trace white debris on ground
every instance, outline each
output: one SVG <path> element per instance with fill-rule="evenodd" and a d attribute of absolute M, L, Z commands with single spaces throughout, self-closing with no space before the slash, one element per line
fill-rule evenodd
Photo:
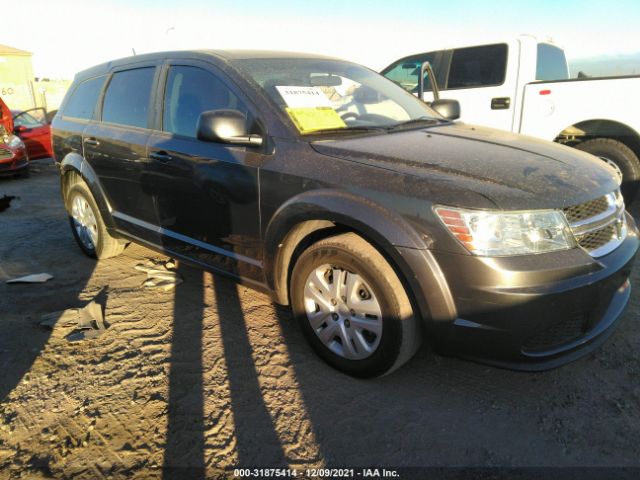
<path fill-rule="evenodd" d="M 22 283 L 43 283 L 53 278 L 53 276 L 47 273 L 41 273 L 37 274 L 32 274 L 16 278 L 10 279 L 5 282 L 9 284 Z"/>
<path fill-rule="evenodd" d="M 134 268 L 139 271 L 147 273 L 147 278 L 142 285 L 148 288 L 158 288 L 167 291 L 172 289 L 184 281 L 183 279 L 176 270 L 176 263 L 172 260 L 156 263 L 150 260 L 145 263 L 139 263 Z"/>

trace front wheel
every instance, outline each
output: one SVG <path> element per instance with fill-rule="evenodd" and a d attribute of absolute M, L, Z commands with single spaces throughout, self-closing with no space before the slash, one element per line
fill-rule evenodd
<path fill-rule="evenodd" d="M 290 290 L 292 309 L 308 341 L 319 356 L 332 366 L 348 374 L 359 377 L 373 377 L 388 374 L 409 360 L 418 349 L 422 339 L 418 321 L 414 315 L 405 289 L 390 265 L 376 249 L 356 234 L 349 233 L 319 241 L 303 252 L 296 262 L 291 277 Z"/>
<path fill-rule="evenodd" d="M 637 195 L 639 187 L 640 177 L 640 162 L 634 151 L 620 141 L 608 138 L 596 138 L 577 144 L 575 148 L 592 154 L 599 157 L 611 166 L 615 168 L 622 177 L 621 191 L 627 205 L 631 204 Z"/>
<path fill-rule="evenodd" d="M 84 183 L 79 182 L 71 186 L 66 196 L 70 224 L 75 240 L 86 255 L 93 258 L 103 259 L 117 256 L 124 250 L 125 246 L 121 241 L 111 236 L 107 230 L 102 219 L 98 208 L 92 195 Z"/>

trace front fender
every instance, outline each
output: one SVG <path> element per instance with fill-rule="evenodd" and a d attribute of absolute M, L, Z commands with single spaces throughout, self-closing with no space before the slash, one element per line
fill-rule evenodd
<path fill-rule="evenodd" d="M 266 228 L 264 236 L 264 261 L 267 284 L 276 294 L 280 303 L 286 303 L 290 254 L 284 258 L 280 253 L 283 249 L 294 250 L 290 245 L 285 245 L 287 237 L 300 224 L 317 224 L 319 228 L 326 228 L 328 221 L 357 233 L 378 248 L 391 264 L 408 290 L 418 312 L 423 319 L 455 316 L 455 312 L 451 310 L 452 302 L 446 279 L 435 261 L 416 261 L 416 259 L 431 258 L 429 238 L 416 232 L 407 221 L 397 214 L 372 201 L 340 190 L 323 189 L 301 193 L 284 203 L 273 215 Z"/>

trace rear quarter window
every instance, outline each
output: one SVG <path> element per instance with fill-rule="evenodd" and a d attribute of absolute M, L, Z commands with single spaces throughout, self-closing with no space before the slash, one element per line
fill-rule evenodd
<path fill-rule="evenodd" d="M 540 43 L 537 47 L 536 80 L 542 81 L 561 80 L 569 79 L 569 73 L 564 50 L 549 44 Z"/>
<path fill-rule="evenodd" d="M 102 76 L 87 80 L 79 84 L 73 91 L 63 111 L 63 115 L 69 117 L 88 120 L 92 118 L 98 99 L 106 78 L 106 76 Z"/>
<path fill-rule="evenodd" d="M 449 72 L 447 85 L 447 89 L 483 87 L 503 85 L 505 79 L 507 62 L 508 46 L 505 44 L 494 44 L 453 50 Z"/>
<path fill-rule="evenodd" d="M 148 128 L 148 121 L 149 109 L 152 87 L 156 67 L 145 67 L 117 72 L 113 75 L 105 93 L 102 112 L 102 121 L 117 124 L 143 128 Z"/>

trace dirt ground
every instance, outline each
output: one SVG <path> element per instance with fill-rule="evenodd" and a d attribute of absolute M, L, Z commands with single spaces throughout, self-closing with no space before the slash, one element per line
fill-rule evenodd
<path fill-rule="evenodd" d="M 146 276 L 133 266 L 150 258 L 160 262 L 164 257 L 140 246 L 130 246 L 121 257 L 98 262 L 85 258 L 73 240 L 60 199 L 57 169 L 42 162 L 28 179 L 0 179 L 0 193 L 19 196 L 0 217 L 0 478 L 203 478 L 234 467 L 306 466 L 640 466 L 640 361 L 639 290 L 635 290 L 620 329 L 594 354 L 562 368 L 542 373 L 517 373 L 435 355 L 424 347 L 411 362 L 389 377 L 367 381 L 352 379 L 329 368 L 311 352 L 286 309 L 276 308 L 265 295 L 194 269 L 180 266 L 185 282 L 169 292 L 140 288 Z M 65 329 L 48 330 L 38 324 L 43 314 L 84 305 L 96 296 L 105 299 L 108 328 L 99 338 L 72 343 L 65 339 Z M 43 271 L 55 276 L 45 284 L 7 285 L 5 279 Z M 640 285 L 638 268 L 631 281 Z"/>

